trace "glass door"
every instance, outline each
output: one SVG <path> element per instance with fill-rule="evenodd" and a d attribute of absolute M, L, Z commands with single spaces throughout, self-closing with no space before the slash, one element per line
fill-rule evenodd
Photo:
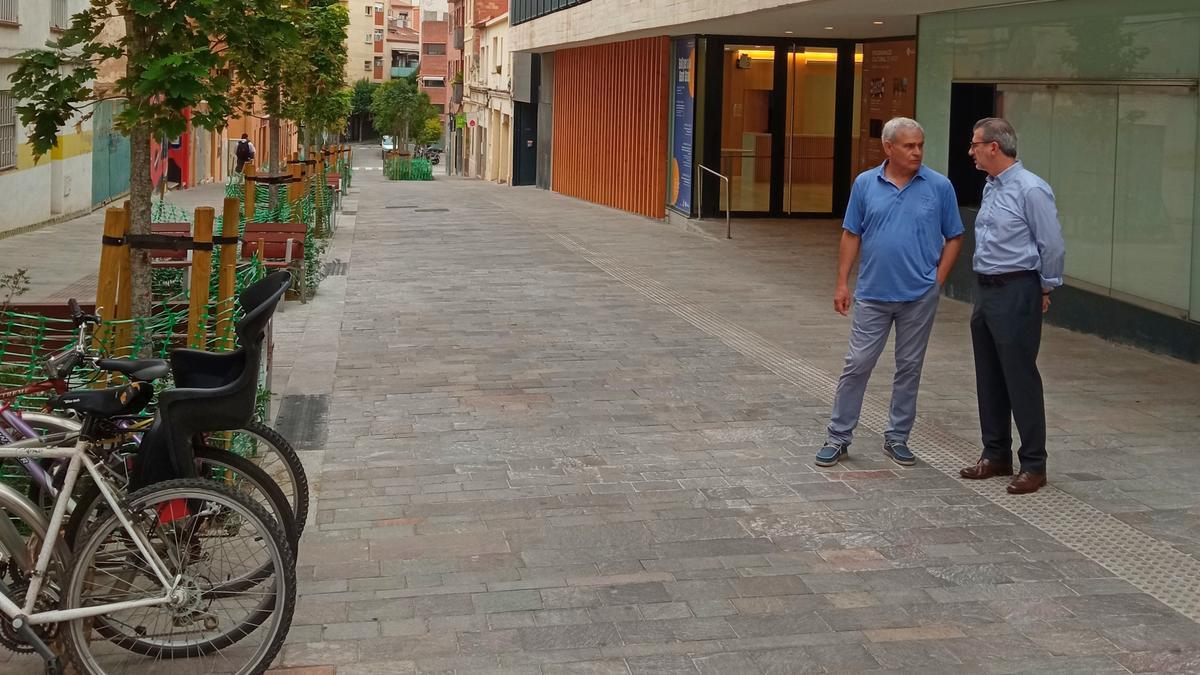
<path fill-rule="evenodd" d="M 721 173 L 730 178 L 729 207 L 736 212 L 771 212 L 771 203 L 773 146 L 771 103 L 774 90 L 776 48 L 772 46 L 731 44 L 725 46 L 723 57 L 723 92 L 721 127 Z M 722 196 L 720 209 L 726 209 L 726 197 Z"/>
<path fill-rule="evenodd" d="M 833 47 L 817 47 L 794 45 L 788 50 L 785 135 L 785 175 L 783 179 L 783 211 L 789 214 L 811 214 L 833 212 L 835 136 L 838 50 Z"/>

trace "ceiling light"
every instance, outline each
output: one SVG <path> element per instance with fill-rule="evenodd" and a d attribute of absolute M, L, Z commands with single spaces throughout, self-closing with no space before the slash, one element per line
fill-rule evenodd
<path fill-rule="evenodd" d="M 827 30 L 834 30 L 834 27 L 832 26 L 825 26 L 824 29 Z"/>
<path fill-rule="evenodd" d="M 873 24 L 878 26 L 883 25 L 884 25 L 884 21 L 880 20 L 875 20 L 877 21 L 873 21 Z"/>
<path fill-rule="evenodd" d="M 788 30 L 783 32 L 786 32 L 784 33 L 789 35 L 794 34 L 794 31 Z"/>

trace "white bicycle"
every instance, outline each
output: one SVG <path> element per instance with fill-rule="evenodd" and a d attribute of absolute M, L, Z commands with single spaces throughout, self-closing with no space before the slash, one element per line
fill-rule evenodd
<path fill-rule="evenodd" d="M 49 673 L 61 673 L 66 660 L 85 673 L 160 673 L 168 663 L 173 675 L 199 673 L 263 673 L 277 654 L 290 626 L 295 602 L 296 584 L 292 549 L 278 524 L 261 506 L 215 480 L 183 479 L 155 483 L 123 497 L 105 474 L 105 466 L 91 457 L 99 420 L 134 394 L 132 386 L 72 392 L 62 400 L 82 416 L 82 429 L 69 434 L 53 434 L 0 446 L 0 458 L 70 461 L 48 522 L 44 511 L 11 485 L 0 484 L 0 625 L 0 643 L 16 652 L 40 654 Z M 74 550 L 69 552 L 60 535 L 72 493 L 85 470 L 109 508 L 87 527 Z M 77 433 L 74 446 L 63 447 Z"/>

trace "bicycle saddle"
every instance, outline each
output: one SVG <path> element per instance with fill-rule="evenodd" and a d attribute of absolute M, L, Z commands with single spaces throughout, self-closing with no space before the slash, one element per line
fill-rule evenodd
<path fill-rule="evenodd" d="M 102 370 L 120 373 L 125 375 L 132 380 L 142 382 L 149 382 L 166 377 L 170 374 L 170 366 L 167 361 L 160 359 L 106 359 L 97 360 L 97 366 Z"/>
<path fill-rule="evenodd" d="M 153 387 L 141 382 L 135 382 L 125 386 L 94 390 L 72 390 L 51 401 L 51 407 L 72 410 L 81 414 L 105 418 L 123 414 L 131 414 L 143 409 L 153 394 Z"/>

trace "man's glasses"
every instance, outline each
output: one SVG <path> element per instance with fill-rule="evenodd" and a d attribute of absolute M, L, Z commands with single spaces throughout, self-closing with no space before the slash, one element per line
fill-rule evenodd
<path fill-rule="evenodd" d="M 969 149 L 974 149 L 975 146 L 980 145 L 989 145 L 996 141 L 981 141 L 977 142 L 973 141 L 969 145 Z"/>

